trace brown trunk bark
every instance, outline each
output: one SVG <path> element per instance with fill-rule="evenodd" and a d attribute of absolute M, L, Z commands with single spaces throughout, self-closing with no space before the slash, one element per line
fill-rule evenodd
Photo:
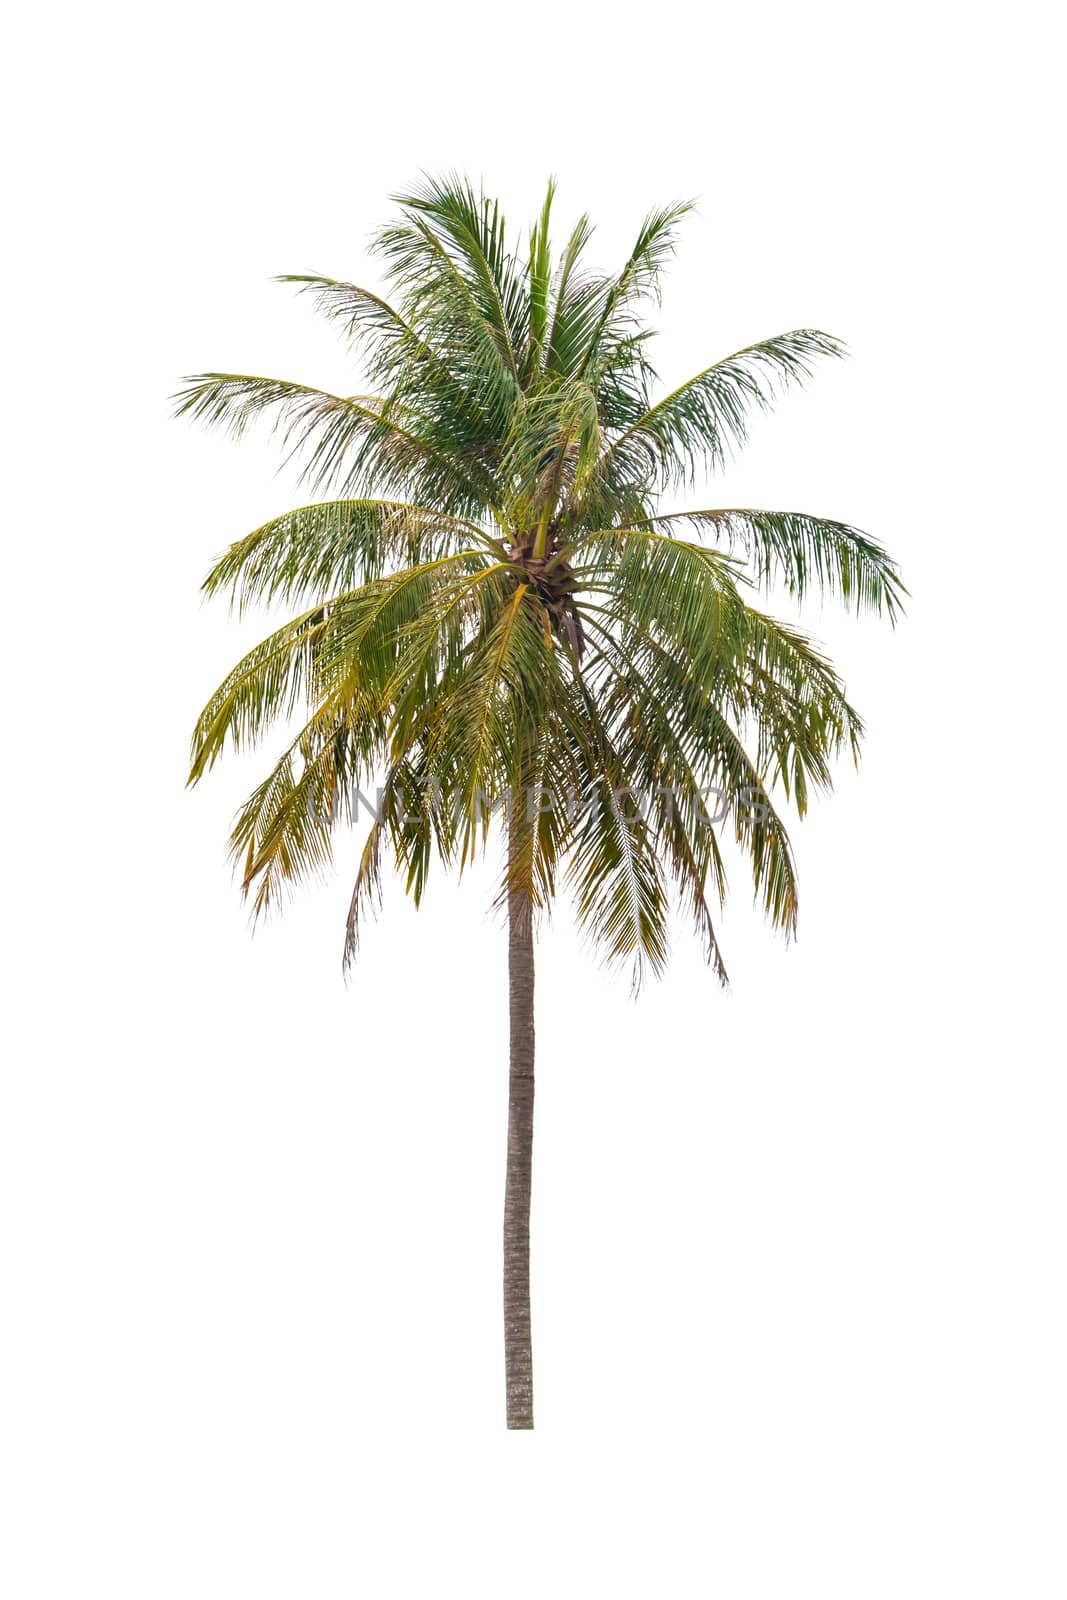
<path fill-rule="evenodd" d="M 530 1215 L 534 1090 L 534 953 L 532 907 L 528 887 L 511 886 L 508 897 L 510 1045 L 508 1147 L 504 1224 L 504 1308 L 507 1429 L 533 1429 L 532 1354 L 530 1300 Z M 513 823 L 510 842 L 513 864 L 516 845 L 516 829 Z"/>

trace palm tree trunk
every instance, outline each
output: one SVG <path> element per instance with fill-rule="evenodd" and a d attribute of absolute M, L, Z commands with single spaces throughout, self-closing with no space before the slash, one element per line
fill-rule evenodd
<path fill-rule="evenodd" d="M 534 1091 L 534 952 L 532 908 L 529 887 L 513 883 L 508 893 L 510 1044 L 508 1146 L 504 1226 L 504 1307 L 507 1429 L 533 1429 L 533 1416 L 529 1225 L 531 1186 Z M 510 866 L 515 866 L 518 825 L 515 819 L 509 834 Z"/>

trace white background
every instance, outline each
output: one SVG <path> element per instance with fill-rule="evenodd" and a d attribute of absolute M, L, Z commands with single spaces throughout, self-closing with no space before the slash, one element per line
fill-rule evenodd
<path fill-rule="evenodd" d="M 652 10 L 224 4 L 51 9 L 8 38 L 5 497 L 7 1059 L 2 1120 L 4 1592 L 11 1600 L 470 1597 L 1061 1597 L 1064 1592 L 1064 1250 L 1059 631 L 1063 576 L 1062 291 L 1051 14 L 1037 6 L 657 5 Z M 227 762 L 196 792 L 183 792 L 188 733 L 201 702 L 264 619 L 238 624 L 197 594 L 206 565 L 229 541 L 300 498 L 265 434 L 235 447 L 168 418 L 168 397 L 184 373 L 220 367 L 356 388 L 333 333 L 270 275 L 307 269 L 372 281 L 364 247 L 395 189 L 450 166 L 482 178 L 524 228 L 552 171 L 560 178 L 557 231 L 588 207 L 602 266 L 618 263 L 650 205 L 699 196 L 668 283 L 657 363 L 669 383 L 745 343 L 801 324 L 828 328 L 854 352 L 755 426 L 750 450 L 702 502 L 803 509 L 853 521 L 889 544 L 914 595 L 903 627 L 808 611 L 870 724 L 865 759 L 794 833 L 803 887 L 800 941 L 787 950 L 753 911 L 740 868 L 723 932 L 733 991 L 722 996 L 683 931 L 669 975 L 636 1003 L 581 950 L 564 907 L 540 939 L 533 1271 L 537 1431 L 531 1441 L 504 1434 L 499 1280 L 506 1085 L 505 950 L 488 867 L 457 886 L 439 875 L 418 916 L 397 887 L 345 988 L 339 946 L 358 839 L 339 841 L 337 874 L 253 937 L 224 857 L 229 817 L 267 759 Z"/>

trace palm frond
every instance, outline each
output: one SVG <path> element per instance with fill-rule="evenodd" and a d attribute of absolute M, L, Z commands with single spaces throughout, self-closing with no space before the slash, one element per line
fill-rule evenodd
<path fill-rule="evenodd" d="M 386 569 L 404 564 L 418 565 L 439 558 L 476 538 L 492 548 L 495 542 L 474 523 L 427 507 L 386 500 L 342 500 L 304 506 L 273 519 L 233 544 L 206 576 L 202 588 L 209 595 L 227 591 L 242 608 L 256 600 L 327 598 L 331 589 L 350 589 L 385 574 Z"/>
<path fill-rule="evenodd" d="M 438 586 L 418 615 L 403 628 L 394 670 L 382 693 L 391 708 L 391 734 L 395 748 L 406 748 L 421 728 L 430 726 L 427 707 L 454 694 L 476 658 L 474 653 L 488 641 L 506 600 L 514 588 L 516 570 L 507 561 L 479 567 L 470 573 L 460 571 Z"/>
<path fill-rule="evenodd" d="M 510 431 L 504 443 L 499 468 L 503 491 L 500 504 L 512 526 L 536 526 L 547 521 L 556 509 L 561 494 L 584 479 L 592 469 L 600 449 L 600 427 L 596 394 L 589 386 L 576 380 L 546 381 L 514 409 Z"/>
<path fill-rule="evenodd" d="M 721 469 L 732 446 L 745 444 L 751 410 L 767 410 L 782 389 L 801 383 L 811 376 L 813 359 L 824 356 L 843 356 L 845 347 L 830 335 L 811 329 L 797 329 L 750 346 L 710 366 L 664 397 L 608 444 L 596 476 L 629 487 L 637 485 L 660 488 L 693 482 L 699 464 Z"/>
<path fill-rule="evenodd" d="M 581 796 L 586 814 L 575 841 L 567 878 L 574 888 L 577 921 L 610 966 L 630 962 L 633 993 L 639 991 L 647 970 L 658 975 L 665 966 L 669 950 L 668 899 L 651 831 L 621 767 L 610 768 L 601 781 Z"/>
<path fill-rule="evenodd" d="M 497 202 L 474 190 L 470 182 L 454 174 L 442 180 L 427 177 L 411 195 L 393 195 L 405 214 L 421 218 L 436 241 L 450 248 L 450 259 L 458 265 L 459 275 L 470 289 L 487 326 L 494 332 L 500 349 L 516 378 L 527 326 L 528 307 L 522 273 L 516 260 L 506 249 L 505 224 Z"/>
<path fill-rule="evenodd" d="M 526 300 L 520 271 L 503 249 L 503 221 L 469 187 L 427 184 L 412 196 L 399 197 L 404 221 L 381 231 L 373 247 L 384 262 L 389 281 L 398 289 L 404 317 L 451 375 L 454 408 L 462 400 L 473 401 L 493 429 L 503 426 L 520 391 L 518 351 L 525 339 Z"/>
<path fill-rule="evenodd" d="M 253 894 L 253 915 L 259 917 L 296 883 L 311 876 L 322 876 L 332 859 L 332 837 L 343 798 L 351 817 L 352 789 L 358 782 L 360 762 L 349 739 L 348 719 L 329 708 L 312 719 L 241 808 L 231 834 L 231 855 L 243 864 L 242 891 L 247 896 Z"/>
<path fill-rule="evenodd" d="M 240 374 L 208 373 L 187 379 L 187 386 L 176 394 L 175 416 L 187 415 L 240 439 L 252 421 L 268 414 L 290 459 L 303 460 L 302 477 L 317 492 L 340 488 L 346 493 L 383 483 L 418 498 L 421 492 L 444 510 L 460 514 L 486 506 L 486 485 L 469 463 L 441 450 L 432 438 L 420 436 L 418 416 L 379 396 L 341 396 L 285 380 Z"/>
<path fill-rule="evenodd" d="M 648 802 L 647 817 L 658 847 L 703 940 L 706 958 L 724 987 L 729 982 L 708 897 L 709 879 L 721 908 L 725 900 L 726 876 L 714 825 L 707 811 L 703 789 L 709 765 L 706 749 L 695 748 L 692 754 L 703 770 L 698 772 L 686 748 L 686 729 L 676 730 L 677 696 L 673 684 L 665 701 L 654 673 L 650 673 L 606 631 L 594 623 L 593 630 L 598 637 L 592 648 L 607 670 L 596 699 L 607 725 L 617 727 L 621 764 Z"/>
<path fill-rule="evenodd" d="M 646 519 L 649 525 L 658 528 L 680 523 L 696 526 L 724 543 L 728 552 L 741 548 L 751 565 L 745 574 L 756 584 L 768 586 L 776 579 L 783 580 L 789 592 L 801 601 L 812 591 L 839 595 L 844 604 L 885 614 L 892 624 L 899 618 L 906 592 L 895 563 L 879 543 L 850 525 L 801 513 L 735 509 L 683 511 Z"/>
<path fill-rule="evenodd" d="M 273 721 L 281 715 L 291 715 L 308 693 L 316 648 L 332 623 L 331 607 L 320 605 L 289 621 L 246 654 L 227 675 L 200 712 L 192 737 L 189 784 L 195 784 L 219 757 L 228 741 L 236 752 L 257 742 Z"/>
<path fill-rule="evenodd" d="M 556 188 L 555 179 L 550 179 L 540 218 L 531 230 L 527 262 L 527 340 L 522 362 L 522 373 L 525 388 L 539 371 L 543 363 L 549 318 L 552 269 L 551 246 L 549 230 L 552 206 Z"/>
<path fill-rule="evenodd" d="M 630 256 L 618 277 L 604 286 L 601 304 L 578 376 L 584 376 L 596 362 L 604 344 L 613 344 L 633 326 L 634 303 L 648 297 L 658 299 L 661 272 L 675 251 L 678 224 L 693 208 L 693 201 L 685 201 L 652 211 L 645 218 Z"/>
<path fill-rule="evenodd" d="M 310 295 L 316 310 L 328 320 L 338 326 L 347 345 L 357 350 L 367 349 L 372 361 L 385 351 L 402 343 L 416 341 L 416 336 L 399 312 L 381 297 L 358 285 L 319 274 L 280 274 L 273 281 L 296 285 L 298 293 Z"/>
<path fill-rule="evenodd" d="M 571 547 L 571 566 L 581 591 L 603 592 L 605 602 L 627 634 L 641 636 L 651 632 L 685 655 L 694 678 L 702 682 L 741 652 L 746 631 L 745 608 L 736 587 L 737 564 L 719 552 L 644 528 L 591 532 L 576 539 Z"/>
<path fill-rule="evenodd" d="M 582 270 L 582 261 L 593 232 L 593 225 L 584 213 L 574 227 L 564 248 L 554 275 L 551 292 L 551 314 L 545 341 L 544 370 L 558 379 L 570 379 L 578 376 L 601 311 L 605 291 L 603 279 Z"/>
<path fill-rule="evenodd" d="M 406 887 L 418 906 L 424 891 L 433 851 L 447 864 L 454 854 L 454 830 L 449 809 L 434 804 L 435 783 L 425 764 L 425 748 L 414 744 L 408 752 L 395 757 L 376 796 L 377 808 L 361 854 L 346 921 L 343 967 L 347 974 L 357 954 L 362 921 L 368 912 L 374 913 L 382 902 L 382 848 L 388 845 L 399 864 L 406 869 Z"/>
<path fill-rule="evenodd" d="M 461 821 L 460 860 L 472 860 L 480 843 L 484 845 L 494 808 L 511 800 L 525 749 L 536 738 L 545 706 L 550 703 L 559 671 L 547 616 L 527 583 L 518 582 L 494 622 L 435 705 L 427 742 L 429 757 L 439 771 L 455 776 L 454 805 Z"/>

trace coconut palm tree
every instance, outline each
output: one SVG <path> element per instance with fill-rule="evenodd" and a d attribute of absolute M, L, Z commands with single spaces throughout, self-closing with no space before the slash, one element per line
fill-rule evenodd
<path fill-rule="evenodd" d="M 533 1428 L 529 1279 L 529 1225 L 534 1089 L 534 920 L 562 885 L 572 890 L 578 921 L 608 961 L 629 964 L 635 985 L 666 962 L 672 888 L 695 923 L 716 976 L 727 981 L 714 918 L 727 886 L 721 841 L 739 848 L 769 921 L 790 935 L 798 907 L 793 855 L 775 793 L 804 814 L 810 789 L 829 788 L 834 755 L 858 749 L 862 726 L 833 667 L 805 635 L 756 606 L 760 591 L 776 580 L 799 602 L 813 589 L 895 618 L 904 589 L 881 545 L 849 525 L 800 513 L 739 508 L 662 511 L 661 501 L 744 442 L 748 418 L 843 347 L 825 332 L 797 329 L 742 349 L 657 399 L 646 318 L 688 204 L 648 215 L 622 271 L 604 276 L 586 263 L 592 225 L 582 216 L 556 257 L 549 242 L 553 184 L 523 248 L 511 249 L 498 205 L 453 176 L 394 198 L 399 214 L 373 243 L 391 301 L 356 285 L 320 276 L 291 276 L 360 355 L 367 391 L 345 396 L 278 379 L 215 372 L 193 377 L 176 397 L 178 411 L 239 436 L 255 417 L 271 417 L 288 452 L 300 460 L 313 502 L 274 519 L 231 546 L 204 580 L 207 593 L 294 605 L 299 612 L 241 659 L 207 702 L 194 729 L 190 783 L 198 781 L 225 749 L 255 746 L 275 723 L 300 713 L 296 735 L 236 816 L 231 845 L 257 915 L 300 879 L 327 866 L 336 827 L 354 819 L 372 780 L 381 780 L 348 914 L 344 961 L 353 959 L 363 910 L 379 896 L 384 850 L 396 860 L 418 902 L 433 858 L 460 868 L 502 835 L 500 898 L 509 926 L 510 1079 L 504 1231 L 505 1368 L 508 1428 Z"/>

